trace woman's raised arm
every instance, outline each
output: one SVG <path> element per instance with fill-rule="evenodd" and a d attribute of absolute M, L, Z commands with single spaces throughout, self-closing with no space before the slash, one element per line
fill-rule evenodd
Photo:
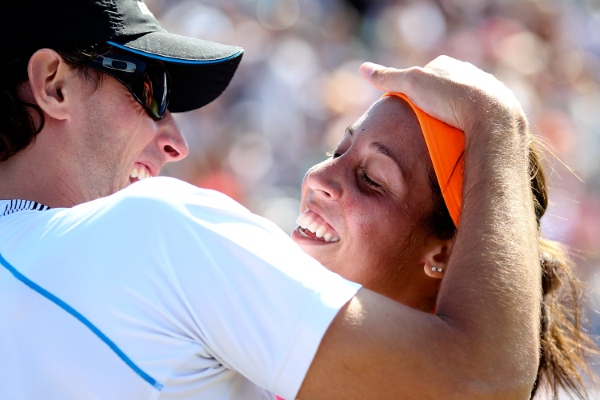
<path fill-rule="evenodd" d="M 529 398 L 536 374 L 539 354 L 539 318 L 541 295 L 541 275 L 537 244 L 538 236 L 528 172 L 528 125 L 522 109 L 510 90 L 492 76 L 471 65 L 446 57 L 439 57 L 424 67 L 398 70 L 367 64 L 361 68 L 361 74 L 373 85 L 385 91 L 403 92 L 426 113 L 465 131 L 465 163 L 461 228 L 456 237 L 451 259 L 439 294 L 436 313 L 430 314 L 414 310 L 364 289 L 339 313 L 326 334 L 297 397 L 306 399 L 391 398 L 499 399 Z"/>

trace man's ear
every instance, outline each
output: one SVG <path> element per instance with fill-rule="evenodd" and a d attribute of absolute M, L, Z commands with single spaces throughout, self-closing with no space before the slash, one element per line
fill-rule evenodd
<path fill-rule="evenodd" d="M 424 256 L 424 271 L 427 276 L 438 279 L 444 278 L 443 277 L 447 267 L 452 246 L 452 240 L 441 242 L 437 242 Z"/>
<path fill-rule="evenodd" d="M 69 82 L 69 78 L 73 76 L 70 68 L 63 59 L 56 51 L 49 49 L 40 49 L 31 56 L 28 66 L 29 86 L 33 97 L 38 106 L 49 116 L 60 121 L 66 119 L 70 111 L 68 108 L 69 102 L 67 98 L 68 91 L 66 88 Z"/>

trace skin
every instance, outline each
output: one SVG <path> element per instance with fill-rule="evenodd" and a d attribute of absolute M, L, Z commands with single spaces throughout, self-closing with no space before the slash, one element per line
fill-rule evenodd
<path fill-rule="evenodd" d="M 384 97 L 378 101 L 354 124 L 348 128 L 345 135 L 333 153 L 332 157 L 313 167 L 307 172 L 302 185 L 301 210 L 307 210 L 315 218 L 322 217 L 341 240 L 328 242 L 314 237 L 306 237 L 298 227 L 292 234 L 292 238 L 305 251 L 333 271 L 372 290 L 412 307 L 427 311 L 432 311 L 442 273 L 424 273 L 424 265 L 445 266 L 447 250 L 451 243 L 437 240 L 423 229 L 423 218 L 431 211 L 432 205 L 428 171 L 433 169 L 416 115 L 406 103 L 398 97 Z"/>
<path fill-rule="evenodd" d="M 55 51 L 46 49 L 36 52 L 30 61 L 28 70 L 31 79 L 22 88 L 23 97 L 36 102 L 44 112 L 46 123 L 42 131 L 31 146 L 0 165 L 0 197 L 5 198 L 17 198 L 34 200 L 52 207 L 68 207 L 111 194 L 131 184 L 130 174 L 134 166 L 146 169 L 150 176 L 156 176 L 164 164 L 184 158 L 188 152 L 187 144 L 172 115 L 168 112 L 162 120 L 156 121 L 149 117 L 142 107 L 122 84 L 109 76 L 104 76 L 97 88 L 90 82 L 70 68 Z"/>
<path fill-rule="evenodd" d="M 527 127 L 523 112 L 512 94 L 493 77 L 467 64 L 441 56 L 425 67 L 397 70 L 365 65 L 361 72 L 369 82 L 380 89 L 405 93 L 426 112 L 463 130 L 466 136 L 464 193 L 461 225 L 440 290 L 435 314 L 418 311 L 364 288 L 341 309 L 324 336 L 298 394 L 298 398 L 319 399 L 390 398 L 527 399 L 535 379 L 539 344 L 540 269 L 537 250 L 537 234 L 527 170 Z M 170 116 L 160 121 L 151 120 L 123 89 L 107 78 L 93 97 L 88 81 L 78 76 L 52 50 L 40 50 L 29 60 L 29 81 L 23 88 L 23 99 L 33 99 L 43 110 L 47 118 L 46 125 L 32 145 L 0 165 L 0 197 L 29 199 L 55 207 L 66 207 L 109 194 L 128 185 L 131 170 L 137 162 L 157 171 L 164 163 L 184 157 L 188 151 L 181 133 Z M 111 146 L 105 146 L 104 141 L 111 139 Z"/>

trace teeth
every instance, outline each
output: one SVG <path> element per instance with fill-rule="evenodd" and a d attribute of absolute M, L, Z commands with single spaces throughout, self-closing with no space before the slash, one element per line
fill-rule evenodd
<path fill-rule="evenodd" d="M 304 211 L 298 217 L 296 221 L 297 225 L 301 228 L 308 231 L 315 233 L 316 238 L 321 238 L 327 242 L 336 242 L 340 240 L 336 235 L 335 237 L 333 233 L 327 232 L 327 225 L 320 225 L 316 220 L 315 222 L 310 215 L 306 215 Z"/>
<path fill-rule="evenodd" d="M 324 237 L 324 236 L 326 232 L 326 227 L 324 226 L 320 226 L 315 232 L 317 238 L 319 238 Z"/>
<path fill-rule="evenodd" d="M 143 166 L 138 167 L 134 166 L 130 174 L 130 178 L 137 178 L 138 180 L 142 180 L 150 177 L 150 174 L 148 170 Z"/>
<path fill-rule="evenodd" d="M 302 214 L 298 217 L 297 224 L 300 226 L 304 228 L 305 228 L 310 225 L 313 221 L 313 220 L 311 217 L 304 214 Z"/>

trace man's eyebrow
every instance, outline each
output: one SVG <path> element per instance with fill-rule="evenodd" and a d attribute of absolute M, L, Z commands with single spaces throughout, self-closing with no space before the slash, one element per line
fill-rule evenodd
<path fill-rule="evenodd" d="M 345 132 L 351 136 L 353 136 L 355 132 L 355 127 L 352 125 L 351 125 L 346 128 Z"/>
<path fill-rule="evenodd" d="M 391 150 L 390 148 L 383 144 L 379 142 L 371 142 L 369 147 L 377 152 L 382 154 L 388 157 L 394 161 L 403 177 L 403 178 L 407 178 L 407 169 Z"/>

